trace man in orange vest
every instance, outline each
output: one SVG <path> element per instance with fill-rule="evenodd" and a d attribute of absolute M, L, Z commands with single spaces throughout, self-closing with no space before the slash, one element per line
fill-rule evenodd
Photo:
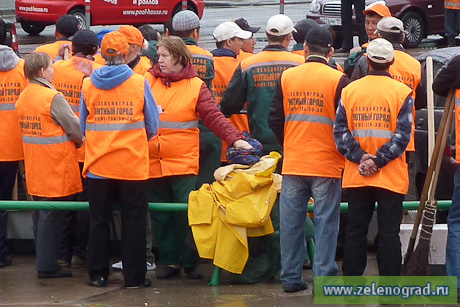
<path fill-rule="evenodd" d="M 445 25 L 446 33 L 445 35 L 447 39 L 447 47 L 456 47 L 455 37 L 459 34 L 458 28 L 460 24 L 460 0 L 444 0 L 445 12 L 444 19 Z"/>
<path fill-rule="evenodd" d="M 251 32 L 253 35 L 248 39 L 243 39 L 243 44 L 241 48 L 240 54 L 237 57 L 240 61 L 254 54 L 254 50 L 255 48 L 256 42 L 254 38 L 254 34 L 258 32 L 260 29 L 260 27 L 254 27 L 250 26 L 247 20 L 243 18 L 240 18 L 233 21 L 243 30 Z"/>
<path fill-rule="evenodd" d="M 295 292 L 307 288 L 307 284 L 302 277 L 302 268 L 306 251 L 304 235 L 307 215 L 306 201 L 311 197 L 315 199 L 314 212 L 314 221 L 316 226 L 315 237 L 316 249 L 313 266 L 314 276 L 338 276 L 338 267 L 335 261 L 335 254 L 339 224 L 341 189 L 341 178 L 344 165 L 344 158 L 336 149 L 333 136 L 333 127 L 335 112 L 342 90 L 350 80 L 342 73 L 328 66 L 328 60 L 333 54 L 333 38 L 328 28 L 316 26 L 305 35 L 304 51 L 306 56 L 306 63 L 283 72 L 270 110 L 269 123 L 284 150 L 284 155 L 282 172 L 283 176 L 280 204 L 281 275 L 280 279 L 286 292 Z"/>
<path fill-rule="evenodd" d="M 89 76 L 94 69 L 102 66 L 93 62 L 93 55 L 98 51 L 98 40 L 96 34 L 90 30 L 83 29 L 76 32 L 72 39 L 72 52 L 73 56 L 70 59 L 57 61 L 53 65 L 54 72 L 53 83 L 56 89 L 64 95 L 75 114 L 79 117 L 79 108 L 82 82 L 84 78 Z M 58 262 L 62 267 L 79 267 L 84 266 L 86 258 L 86 254 L 89 231 L 89 215 L 88 211 L 65 211 L 64 227 L 62 229 L 62 237 L 60 247 L 60 252 Z M 87 196 L 87 181 L 82 177 L 83 191 L 77 195 L 77 201 L 88 201 Z M 83 169 L 84 155 L 84 148 L 83 146 L 77 150 L 77 155 L 80 171 Z"/>
<path fill-rule="evenodd" d="M 391 78 L 389 70 L 394 60 L 394 51 L 391 43 L 381 38 L 377 38 L 370 42 L 367 48 L 367 57 L 370 71 L 368 75 L 351 83 L 343 89 L 334 125 L 334 137 L 338 150 L 346 159 L 342 182 L 343 188 L 347 189 L 348 206 L 348 221 L 343 264 L 343 276 L 359 276 L 363 274 L 367 260 L 366 236 L 369 224 L 374 212 L 375 202 L 378 203 L 377 217 L 379 232 L 377 255 L 378 268 L 380 276 L 400 276 L 402 260 L 399 233 L 402 216 L 402 203 L 409 186 L 407 166 L 404 153 L 411 137 L 413 99 L 411 89 L 402 83 Z"/>
<path fill-rule="evenodd" d="M 105 35 L 101 44 L 101 52 L 106 61 L 106 66 L 95 70 L 91 76 L 83 81 L 82 94 L 80 106 L 80 129 L 86 136 L 83 176 L 88 177 L 88 195 L 90 207 L 90 231 L 86 266 L 90 278 L 88 285 L 98 287 L 106 287 L 109 273 L 109 224 L 113 206 L 116 202 L 120 206 L 122 225 L 122 255 L 124 284 L 125 288 L 131 289 L 150 286 L 151 281 L 145 278 L 146 272 L 146 233 L 147 205 L 146 185 L 149 173 L 148 141 L 157 133 L 159 121 L 158 109 L 148 84 L 143 76 L 135 73 L 124 63 L 130 47 L 124 35 L 117 31 Z"/>
<path fill-rule="evenodd" d="M 78 119 L 63 96 L 51 84 L 54 72 L 51 60 L 48 54 L 40 52 L 33 52 L 25 59 L 24 70 L 25 76 L 29 82 L 18 98 L 15 106 L 22 134 L 27 188 L 29 194 L 34 196 L 35 200 L 44 201 L 48 200 L 59 201 L 74 200 L 76 194 L 82 191 L 82 187 L 77 159 L 76 147 L 81 147 L 85 137 L 80 132 Z M 58 263 L 59 245 L 60 234 L 64 215 L 62 211 L 44 210 L 37 210 L 34 215 L 34 230 L 36 253 L 36 265 L 38 278 L 52 278 L 71 277 L 72 273 L 61 268 Z"/>
<path fill-rule="evenodd" d="M 0 93 L 0 200 L 12 200 L 12 194 L 18 167 L 18 162 L 24 159 L 20 127 L 15 109 L 15 103 L 20 93 L 27 84 L 23 69 L 24 61 L 20 59 L 10 47 L 4 45 L 0 45 L 0 83 L 3 89 Z M 2 219 L 3 211 L 0 209 L 0 268 L 11 264 L 11 257 L 7 255 L 7 251 L 3 237 L 3 226 Z M 0 29 L 0 42 L 3 42 L 6 35 L 6 26 Z"/>
<path fill-rule="evenodd" d="M 79 21 L 75 16 L 67 14 L 68 15 L 62 15 L 56 22 L 55 29 L 55 33 L 56 41 L 52 43 L 39 46 L 35 50 L 35 52 L 44 52 L 50 55 L 53 62 L 54 58 L 58 55 L 61 45 L 66 44 L 71 44 L 71 40 L 69 38 L 73 36 L 79 29 Z"/>
<path fill-rule="evenodd" d="M 126 63 L 134 72 L 139 74 L 144 75 L 151 66 L 150 61 L 147 57 L 141 56 L 142 52 L 142 47 L 144 42 L 144 38 L 140 30 L 130 25 L 122 25 L 118 31 L 123 34 L 126 38 L 128 42 L 129 46 L 129 52 L 125 59 Z"/>

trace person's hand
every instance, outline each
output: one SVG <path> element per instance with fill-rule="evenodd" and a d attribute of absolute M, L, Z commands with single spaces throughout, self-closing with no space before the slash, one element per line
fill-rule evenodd
<path fill-rule="evenodd" d="M 372 159 L 368 159 L 359 164 L 358 169 L 360 175 L 368 177 L 372 176 L 380 170 Z"/>
<path fill-rule="evenodd" d="M 370 154 L 367 153 L 363 155 L 359 163 L 360 164 L 369 159 L 377 158 L 375 157 L 377 156 Z"/>
<path fill-rule="evenodd" d="M 62 44 L 59 48 L 58 52 L 58 56 L 59 56 L 64 59 L 65 52 L 66 48 L 70 54 L 71 50 L 71 45 L 69 43 L 66 43 Z"/>
<path fill-rule="evenodd" d="M 350 50 L 350 54 L 352 54 L 360 51 L 363 49 L 359 46 L 355 47 Z"/>
<path fill-rule="evenodd" d="M 233 147 L 248 150 L 253 149 L 253 146 L 251 145 L 246 141 L 242 139 L 240 139 L 233 142 Z"/>

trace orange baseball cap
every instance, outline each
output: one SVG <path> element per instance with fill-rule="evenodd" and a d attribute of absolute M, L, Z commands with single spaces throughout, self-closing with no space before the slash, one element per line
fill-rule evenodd
<path fill-rule="evenodd" d="M 108 56 L 113 56 L 124 55 L 128 53 L 129 49 L 128 42 L 124 35 L 117 31 L 112 32 L 108 33 L 103 37 L 101 44 L 101 54 Z M 110 51 L 109 53 L 109 49 L 111 49 Z"/>
<path fill-rule="evenodd" d="M 388 7 L 379 3 L 369 7 L 365 10 L 363 12 L 364 15 L 366 15 L 371 12 L 373 12 L 382 17 L 391 17 L 391 14 Z"/>
<path fill-rule="evenodd" d="M 125 36 L 129 44 L 141 46 L 142 47 L 144 39 L 144 38 L 141 32 L 136 27 L 129 25 L 123 25 L 117 30 Z"/>

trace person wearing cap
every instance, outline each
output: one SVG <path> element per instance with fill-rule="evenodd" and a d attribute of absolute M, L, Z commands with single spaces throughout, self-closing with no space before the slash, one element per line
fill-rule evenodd
<path fill-rule="evenodd" d="M 14 187 L 18 168 L 18 163 L 24 159 L 21 131 L 14 105 L 21 91 L 25 88 L 27 81 L 24 75 L 24 60 L 19 58 L 11 48 L 5 45 L 0 45 L 0 81 L 3 89 L 0 102 L 0 200 L 12 200 Z M 11 257 L 7 255 L 7 249 L 4 242 L 3 231 L 3 210 L 0 210 L 0 268 L 12 264 Z M 6 36 L 6 26 L 2 30 L 3 19 L 0 22 L 0 42 L 3 36 Z"/>
<path fill-rule="evenodd" d="M 191 54 L 184 41 L 176 36 L 169 36 L 162 39 L 157 45 L 159 56 L 158 64 L 152 67 L 145 75 L 154 93 L 159 107 L 163 111 L 160 115 L 160 128 L 157 136 L 152 139 L 149 143 L 150 169 L 148 187 L 148 202 L 187 202 L 189 193 L 196 188 L 196 182 L 199 168 L 200 144 L 200 136 L 198 126 L 198 121 L 200 117 L 206 126 L 219 137 L 235 147 L 245 149 L 252 149 L 251 145 L 245 140 L 243 134 L 233 127 L 219 110 L 207 86 L 198 76 L 191 63 Z M 187 212 L 154 212 L 153 217 L 153 225 L 160 261 L 167 267 L 160 269 L 156 276 L 159 280 L 174 277 L 181 275 L 181 265 L 189 278 L 196 279 L 204 278 L 198 267 L 198 257 L 196 249 L 187 242 L 191 235 L 191 231 L 188 225 Z"/>
<path fill-rule="evenodd" d="M 249 31 L 243 30 L 234 22 L 223 22 L 216 27 L 213 33 L 217 49 L 210 52 L 213 54 L 215 67 L 215 77 L 212 86 L 212 93 L 218 105 L 220 103 L 223 93 L 227 87 L 233 74 L 233 73 L 240 63 L 238 56 L 240 54 L 243 43 L 244 40 L 252 37 L 253 33 Z M 240 132 L 249 131 L 247 116 L 247 114 L 234 114 L 228 119 Z M 226 162 L 226 154 L 227 147 L 225 142 L 222 142 L 222 162 Z"/>
<path fill-rule="evenodd" d="M 106 34 L 111 32 L 115 30 L 107 29 L 102 29 L 96 33 L 98 39 L 98 43 L 99 49 L 97 54 L 95 55 L 94 56 L 94 62 L 103 66 L 105 65 L 105 61 L 100 52 L 100 48 L 102 40 L 105 35 Z"/>
<path fill-rule="evenodd" d="M 444 19 L 445 27 L 446 31 L 445 36 L 447 40 L 447 47 L 455 47 L 456 43 L 455 38 L 459 33 L 458 29 L 460 25 L 460 0 L 444 0 Z"/>
<path fill-rule="evenodd" d="M 133 26 L 129 25 L 123 25 L 117 30 L 121 33 L 126 37 L 129 45 L 129 51 L 125 58 L 126 63 L 134 72 L 139 74 L 144 75 L 151 66 L 150 60 L 146 57 L 142 56 L 142 49 L 144 41 L 144 38 L 140 30 Z"/>
<path fill-rule="evenodd" d="M 369 66 L 369 72 L 366 76 L 351 83 L 343 89 L 336 115 L 334 127 L 334 137 L 338 150 L 346 159 L 342 181 L 342 185 L 346 190 L 348 201 L 348 221 L 342 270 L 344 276 L 361 276 L 365 270 L 367 259 L 366 237 L 370 221 L 373 215 L 376 201 L 378 203 L 377 218 L 379 237 L 377 252 L 379 276 L 399 276 L 401 271 L 401 245 L 399 233 L 402 216 L 402 203 L 409 186 L 408 169 L 404 153 L 411 137 L 413 103 L 412 90 L 407 86 L 391 77 L 389 70 L 394 61 L 394 51 L 391 43 L 381 38 L 376 38 L 370 42 L 367 48 L 367 58 Z"/>
<path fill-rule="evenodd" d="M 256 42 L 253 35 L 248 39 L 243 39 L 243 44 L 241 48 L 240 54 L 236 58 L 241 61 L 246 58 L 254 54 L 254 50 L 256 43 Z M 247 20 L 243 18 L 240 18 L 233 21 L 243 30 L 248 31 L 252 33 L 257 33 L 260 29 L 260 27 L 254 27 L 250 26 Z"/>
<path fill-rule="evenodd" d="M 149 168 L 148 142 L 157 133 L 159 122 L 158 108 L 145 77 L 135 73 L 125 62 L 130 48 L 126 37 L 117 30 L 105 35 L 101 44 L 101 52 L 106 61 L 106 65 L 94 71 L 89 78 L 84 78 L 80 106 L 80 129 L 86 136 L 83 175 L 88 181 L 88 190 L 90 226 L 86 266 L 89 276 L 88 285 L 98 287 L 106 287 L 109 273 L 109 225 L 114 203 L 120 206 L 122 229 L 122 237 L 121 241 L 124 284 L 125 288 L 131 289 L 150 286 L 152 282 L 146 278 L 146 254 L 147 184 Z"/>
<path fill-rule="evenodd" d="M 76 147 L 80 147 L 84 141 L 84 137 L 80 131 L 78 118 L 74 113 L 63 95 L 54 88 L 52 81 L 54 72 L 49 54 L 34 51 L 25 58 L 24 73 L 29 82 L 17 99 L 15 107 L 22 133 L 27 191 L 37 201 L 66 201 L 73 200 L 76 194 L 82 191 L 82 186 L 77 158 Z M 36 265 L 38 278 L 52 278 L 71 277 L 72 273 L 61 268 L 58 261 L 60 232 L 63 228 L 64 211 L 37 210 L 34 215 L 34 232 L 36 252 Z"/>
<path fill-rule="evenodd" d="M 268 117 L 271 101 L 275 92 L 277 82 L 282 72 L 288 68 L 300 65 L 305 61 L 304 57 L 292 53 L 287 50 L 291 40 L 291 34 L 294 30 L 294 26 L 291 19 L 287 16 L 282 14 L 272 16 L 268 21 L 266 28 L 266 35 L 268 39 L 268 44 L 261 52 L 242 61 L 235 71 L 229 84 L 223 95 L 220 105 L 222 112 L 227 116 L 234 114 L 238 114 L 247 100 L 247 111 L 251 136 L 260 141 L 263 147 L 263 155 L 269 154 L 271 150 L 281 152 L 281 147 L 277 140 L 275 135 L 268 125 Z"/>
<path fill-rule="evenodd" d="M 343 39 L 341 47 L 336 51 L 339 53 L 348 53 L 353 47 L 353 22 L 352 18 L 353 14 L 353 10 L 355 12 L 357 27 L 358 25 L 358 40 L 360 45 L 361 45 L 367 42 L 366 32 L 365 27 L 365 17 L 363 12 L 365 8 L 365 0 L 341 0 L 341 17 L 342 23 Z"/>
<path fill-rule="evenodd" d="M 61 45 L 66 44 L 71 45 L 71 41 L 69 38 L 73 36 L 79 29 L 79 21 L 75 16 L 68 14 L 63 15 L 56 21 L 55 34 L 56 41 L 52 43 L 39 46 L 35 49 L 35 52 L 44 52 L 50 55 L 53 62 L 54 58 L 58 55 Z"/>
<path fill-rule="evenodd" d="M 159 32 L 150 25 L 146 24 L 139 27 L 139 28 L 145 40 L 143 46 L 142 51 L 142 55 L 148 58 L 150 61 L 151 66 L 155 65 L 158 61 L 158 54 L 157 50 L 156 45 L 161 39 L 161 36 Z"/>
<path fill-rule="evenodd" d="M 270 108 L 269 123 L 283 149 L 284 155 L 282 168 L 283 182 L 280 199 L 281 280 L 285 292 L 296 292 L 307 288 L 307 284 L 302 277 L 302 268 L 306 252 L 305 245 L 305 231 L 307 215 L 305 200 L 311 197 L 315 198 L 314 214 L 316 250 L 313 265 L 314 276 L 337 276 L 339 272 L 335 259 L 335 252 L 338 234 L 341 192 L 341 178 L 344 165 L 344 158 L 336 149 L 333 136 L 333 125 L 336 110 L 342 89 L 349 83 L 349 79 L 341 72 L 329 67 L 328 60 L 334 53 L 332 35 L 328 28 L 315 26 L 309 30 L 304 38 L 304 50 L 306 57 L 306 63 L 286 70 L 283 72 Z"/>
<path fill-rule="evenodd" d="M 93 55 L 98 51 L 98 40 L 96 34 L 89 30 L 79 30 L 74 35 L 72 39 L 72 52 L 73 56 L 69 59 L 56 61 L 53 65 L 54 73 L 52 85 L 63 94 L 75 114 L 79 117 L 79 109 L 81 90 L 83 79 L 91 74 L 94 69 L 102 66 L 93 62 Z M 84 266 L 85 262 L 88 238 L 89 224 L 89 213 L 86 211 L 64 211 L 64 224 L 61 230 L 62 238 L 60 244 L 60 251 L 58 261 L 61 267 L 67 267 L 71 266 L 76 267 Z M 77 194 L 76 200 L 81 201 L 87 201 L 87 183 L 85 178 L 82 178 L 83 192 Z M 83 169 L 84 155 L 84 145 L 77 150 L 77 158 L 81 170 Z"/>

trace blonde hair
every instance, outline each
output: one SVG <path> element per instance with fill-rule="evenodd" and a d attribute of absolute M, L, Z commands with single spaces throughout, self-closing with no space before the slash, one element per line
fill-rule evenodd
<path fill-rule="evenodd" d="M 38 77 L 41 77 L 40 72 L 42 69 L 46 69 L 51 62 L 51 59 L 49 55 L 45 53 L 41 52 L 33 52 L 25 57 L 25 61 L 24 68 L 25 77 L 30 80 L 35 79 Z"/>
<path fill-rule="evenodd" d="M 157 51 L 161 46 L 167 49 L 173 58 L 177 60 L 181 65 L 185 67 L 191 60 L 192 56 L 185 43 L 182 39 L 176 36 L 169 36 L 163 38 L 157 45 Z"/>

